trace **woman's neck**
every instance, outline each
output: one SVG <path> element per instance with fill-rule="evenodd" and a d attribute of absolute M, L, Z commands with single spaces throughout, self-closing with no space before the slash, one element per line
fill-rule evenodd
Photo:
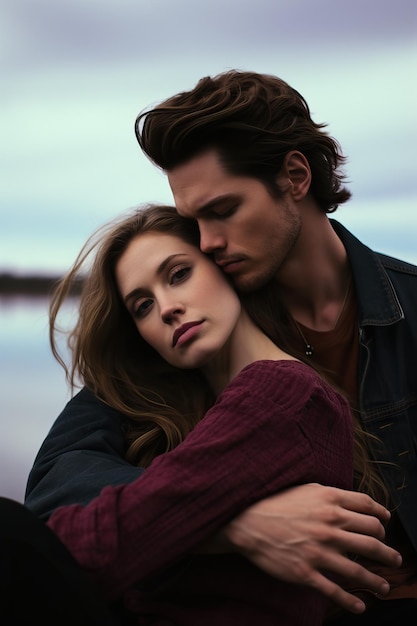
<path fill-rule="evenodd" d="M 242 311 L 234 330 L 227 343 L 219 353 L 204 367 L 203 371 L 217 396 L 241 370 L 255 361 L 264 360 L 295 360 L 292 356 L 282 350 L 271 341 L 252 321 L 246 312 Z"/>

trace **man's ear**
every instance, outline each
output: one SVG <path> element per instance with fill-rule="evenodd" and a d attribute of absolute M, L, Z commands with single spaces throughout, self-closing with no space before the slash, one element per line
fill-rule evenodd
<path fill-rule="evenodd" d="M 300 151 L 292 150 L 285 157 L 284 162 L 278 177 L 278 182 L 281 188 L 289 192 L 295 201 L 299 201 L 305 198 L 310 189 L 312 176 L 310 167 L 307 159 Z"/>

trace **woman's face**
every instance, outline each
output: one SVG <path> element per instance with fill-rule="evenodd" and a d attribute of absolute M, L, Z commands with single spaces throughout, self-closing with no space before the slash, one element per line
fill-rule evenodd
<path fill-rule="evenodd" d="M 204 366 L 223 348 L 233 331 L 241 313 L 239 298 L 218 267 L 196 247 L 173 235 L 150 232 L 139 235 L 132 240 L 116 265 L 116 279 L 122 298 L 142 337 L 169 363 L 180 368 L 194 368 Z"/>

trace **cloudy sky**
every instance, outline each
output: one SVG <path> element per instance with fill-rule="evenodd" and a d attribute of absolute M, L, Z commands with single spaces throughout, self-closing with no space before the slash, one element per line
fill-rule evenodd
<path fill-rule="evenodd" d="M 258 0 L 249 3 L 242 0 L 60 0 L 2 0 L 0 7 L 1 114 L 0 119 L 0 271 L 37 272 L 61 272 L 67 268 L 90 233 L 98 226 L 132 206 L 149 201 L 172 202 L 166 179 L 141 154 L 132 131 L 136 115 L 146 107 L 195 84 L 200 77 L 233 68 L 277 74 L 305 95 L 316 121 L 328 123 L 329 132 L 339 140 L 348 159 L 347 171 L 354 197 L 336 216 L 371 246 L 417 263 L 417 216 L 416 135 L 417 3 L 413 0 Z"/>

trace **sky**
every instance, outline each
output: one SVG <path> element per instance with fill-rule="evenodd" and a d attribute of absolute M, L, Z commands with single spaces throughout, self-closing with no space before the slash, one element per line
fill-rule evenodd
<path fill-rule="evenodd" d="M 304 95 L 316 122 L 325 122 L 348 158 L 346 170 L 353 198 L 334 215 L 369 246 L 417 264 L 417 225 L 416 126 L 417 4 L 414 0 L 259 0 L 250 3 L 239 0 L 106 0 L 2 0 L 0 7 L 0 62 L 1 66 L 0 131 L 0 270 L 26 274 L 65 272 L 87 238 L 97 227 L 132 207 L 150 201 L 173 202 L 167 179 L 142 155 L 134 135 L 134 120 L 140 111 L 180 91 L 192 88 L 199 78 L 235 68 L 279 75 Z"/>

